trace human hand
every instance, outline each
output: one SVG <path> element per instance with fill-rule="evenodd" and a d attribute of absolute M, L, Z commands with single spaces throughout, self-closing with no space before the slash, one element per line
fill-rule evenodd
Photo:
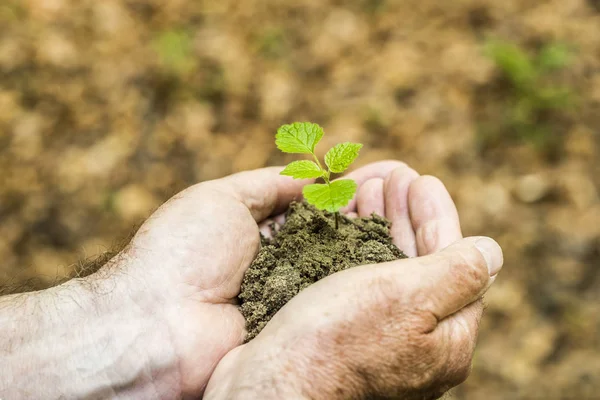
<path fill-rule="evenodd" d="M 265 168 L 195 185 L 176 195 L 153 214 L 144 224 L 127 247 L 116 259 L 110 270 L 119 272 L 119 289 L 114 292 L 126 293 L 129 298 L 167 332 L 169 337 L 153 338 L 153 345 L 171 349 L 171 355 L 161 357 L 166 365 L 162 365 L 160 375 L 174 377 L 168 387 L 177 388 L 175 396 L 194 397 L 201 395 L 214 369 L 223 356 L 243 342 L 245 321 L 236 304 L 236 300 L 244 274 L 260 248 L 259 223 L 268 217 L 283 212 L 294 198 L 299 200 L 304 183 L 279 175 L 280 168 Z M 357 170 L 350 175 L 360 186 L 375 179 L 381 180 L 402 163 L 390 161 L 375 163 Z M 113 274 L 101 270 L 99 275 L 114 283 Z M 363 198 L 367 198 L 370 190 L 368 184 L 363 190 Z M 359 208 L 366 206 L 359 195 Z M 174 366 L 178 370 L 173 373 L 165 372 Z M 356 210 L 355 202 L 350 205 L 349 211 Z M 154 382 L 159 388 L 162 382 Z M 151 372 L 155 366 L 148 366 Z"/>
<path fill-rule="evenodd" d="M 392 234 L 397 245 L 413 258 L 382 264 L 358 267 L 329 276 L 306 289 L 285 305 L 254 340 L 236 348 L 223 358 L 212 377 L 205 398 L 311 398 L 315 399 L 360 398 L 388 398 L 421 399 L 437 398 L 450 388 L 462 382 L 468 376 L 483 307 L 481 297 L 494 280 L 502 265 L 502 251 L 492 239 L 479 237 L 460 240 L 462 236 L 455 206 L 443 184 L 434 177 L 421 177 L 405 165 L 396 165 L 391 171 L 362 183 L 355 202 L 349 205 L 348 211 L 367 217 L 372 211 L 385 216 L 392 221 Z"/>
<path fill-rule="evenodd" d="M 481 274 L 483 257 L 466 243 L 441 253 L 395 264 L 361 267 L 331 276 L 304 291 L 286 306 L 250 344 L 243 346 L 244 320 L 235 303 L 243 275 L 259 248 L 258 222 L 285 210 L 291 200 L 300 196 L 303 183 L 278 175 L 279 169 L 270 168 L 238 174 L 193 186 L 172 198 L 147 220 L 128 246 L 95 274 L 44 291 L 0 297 L 0 397 L 15 398 L 107 398 L 196 398 L 202 395 L 215 368 L 219 364 L 205 395 L 219 397 L 250 387 L 255 391 L 242 397 L 267 397 L 254 382 L 273 382 L 273 388 L 290 391 L 294 397 L 307 392 L 301 379 L 312 378 L 317 398 L 344 384 L 352 391 L 339 393 L 342 397 L 359 393 L 377 393 L 387 387 L 406 393 L 447 376 L 468 364 L 482 305 L 477 302 L 461 307 L 479 297 L 491 280 Z M 372 164 L 349 174 L 359 185 L 358 197 L 345 211 L 366 215 L 376 211 L 393 220 L 392 233 L 398 246 L 411 256 L 433 253 L 461 237 L 455 209 L 444 187 L 433 178 L 421 177 L 401 163 L 392 161 Z M 413 375 L 402 384 L 389 378 L 392 366 L 399 380 L 410 367 Z M 492 244 L 491 256 L 497 267 L 502 262 L 499 250 Z M 358 378 L 368 373 L 380 376 L 367 385 Z M 456 354 L 442 352 L 450 342 L 457 344 Z M 440 354 L 455 358 L 445 365 Z M 464 287 L 455 287 L 459 279 L 465 279 Z M 426 373 L 414 365 L 432 367 Z M 296 357 L 304 345 L 305 357 Z M 351 335 L 342 336 L 346 328 L 351 329 Z M 463 308 L 450 318 L 442 317 Z M 444 284 L 439 281 L 451 275 Z"/>

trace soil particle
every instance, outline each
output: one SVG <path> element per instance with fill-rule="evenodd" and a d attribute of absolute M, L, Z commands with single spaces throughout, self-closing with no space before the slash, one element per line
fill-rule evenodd
<path fill-rule="evenodd" d="M 241 311 L 246 319 L 247 341 L 255 337 L 275 314 L 280 309 L 292 298 L 302 290 L 315 282 L 332 274 L 356 266 L 390 261 L 408 257 L 393 244 L 389 231 L 390 222 L 374 213 L 371 217 L 353 219 L 340 215 L 339 229 L 335 229 L 335 220 L 333 214 L 321 211 L 305 203 L 292 203 L 288 211 L 285 223 L 272 239 L 262 238 L 263 246 L 245 275 L 239 297 L 241 304 Z"/>

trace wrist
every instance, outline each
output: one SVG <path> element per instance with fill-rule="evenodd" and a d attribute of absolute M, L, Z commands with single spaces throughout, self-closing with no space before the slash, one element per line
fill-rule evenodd
<path fill-rule="evenodd" d="M 126 271 L 121 269 L 127 266 L 114 266 L 115 272 L 102 271 L 87 278 L 70 281 L 74 291 L 80 292 L 87 305 L 75 306 L 85 315 L 82 330 L 83 341 L 89 344 L 88 354 L 81 368 L 88 368 L 91 383 L 105 382 L 100 389 L 104 395 L 99 397 L 140 398 L 163 398 L 176 397 L 179 385 L 179 377 L 178 362 L 171 338 L 171 333 L 165 321 L 162 305 L 150 296 L 154 292 L 148 291 L 135 273 L 134 278 Z M 87 393 L 80 397 L 88 397 Z M 67 309 L 72 308 L 72 303 Z"/>
<path fill-rule="evenodd" d="M 65 284 L 43 291 L 0 298 L 0 363 L 0 398 L 17 398 L 26 397 L 51 398 L 66 397 L 70 398 L 99 397 L 147 398 L 175 396 L 179 379 L 176 356 L 170 341 L 170 333 L 162 318 L 160 308 L 153 308 L 140 291 L 139 285 L 130 285 L 126 281 L 130 275 L 119 270 L 118 264 L 104 270 L 87 278 L 71 280 Z"/>

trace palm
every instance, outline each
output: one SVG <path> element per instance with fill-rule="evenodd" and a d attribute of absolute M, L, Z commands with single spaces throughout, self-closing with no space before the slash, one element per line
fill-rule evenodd
<path fill-rule="evenodd" d="M 299 197 L 303 183 L 278 176 L 273 168 L 234 175 L 224 179 L 193 186 L 176 196 L 159 209 L 138 232 L 129 250 L 144 267 L 148 285 L 159 285 L 164 296 L 162 311 L 172 331 L 174 348 L 180 360 L 184 393 L 196 395 L 202 392 L 215 366 L 226 353 L 242 343 L 244 334 L 244 320 L 236 305 L 236 299 L 244 273 L 259 249 L 259 223 L 283 211 L 291 200 Z M 423 255 L 437 250 L 460 238 L 460 230 L 455 208 L 443 185 L 436 180 L 425 178 L 418 179 L 418 173 L 399 162 L 387 161 L 368 165 L 349 174 L 359 185 L 357 197 L 344 211 L 366 217 L 374 212 L 385 216 L 392 221 L 392 233 L 395 243 L 410 256 Z"/>

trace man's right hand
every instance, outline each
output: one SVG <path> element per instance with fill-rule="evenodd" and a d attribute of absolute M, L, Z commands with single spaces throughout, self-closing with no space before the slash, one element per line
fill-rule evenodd
<path fill-rule="evenodd" d="M 358 214 L 367 215 L 374 211 L 383 212 L 393 222 L 395 243 L 418 257 L 382 264 L 358 267 L 332 275 L 307 288 L 286 305 L 254 340 L 233 350 L 222 359 L 210 380 L 204 398 L 285 399 L 305 398 L 316 399 L 382 398 L 423 399 L 437 398 L 449 389 L 465 380 L 469 373 L 483 307 L 481 297 L 493 282 L 503 263 L 502 250 L 492 239 L 481 237 L 462 239 L 455 206 L 442 183 L 433 177 L 419 177 L 410 168 L 396 170 L 383 182 L 368 183 L 363 186 L 372 193 L 359 195 Z"/>

